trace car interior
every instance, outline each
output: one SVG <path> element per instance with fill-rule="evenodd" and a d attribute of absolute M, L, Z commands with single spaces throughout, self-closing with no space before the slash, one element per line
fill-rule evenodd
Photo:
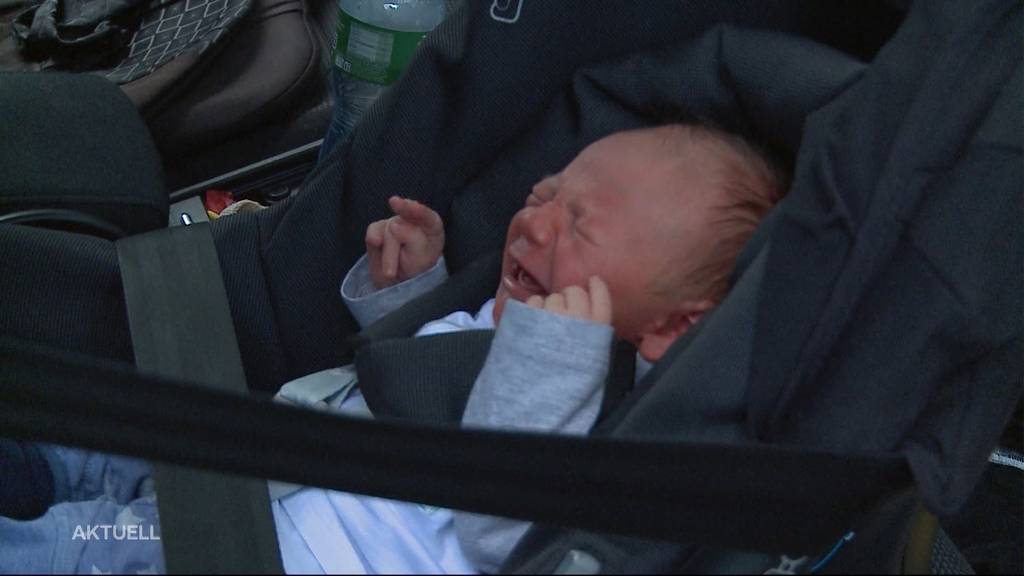
<path fill-rule="evenodd" d="M 321 149 L 338 104 L 331 84 L 339 6 L 333 0 L 157 0 L 129 3 L 97 34 L 46 24 L 39 14 L 92 4 L 0 0 L 0 438 L 75 446 L 154 461 L 167 572 L 283 572 L 265 484 L 268 479 L 534 521 L 500 569 L 512 573 L 1024 573 L 1022 402 L 1024 367 L 1021 4 L 1013 1 L 689 2 L 446 0 L 446 19 L 422 41 L 408 67 L 334 147 Z M 644 378 L 632 383 L 633 349 L 617 346 L 598 422 L 586 437 L 459 429 L 460 418 L 491 336 L 435 337 L 430 350 L 412 350 L 404 343 L 424 321 L 479 305 L 494 294 L 505 229 L 537 180 L 558 170 L 587 145 L 609 134 L 681 117 L 707 120 L 731 132 L 754 135 L 792 170 L 792 186 L 742 250 L 724 303 L 676 342 Z M 386 199 L 397 192 L 431 206 L 446 222 L 448 281 L 362 331 L 337 294 L 341 279 L 363 254 L 366 225 L 390 214 Z M 358 373 L 374 423 L 285 406 L 270 399 L 288 381 L 350 363 Z"/>

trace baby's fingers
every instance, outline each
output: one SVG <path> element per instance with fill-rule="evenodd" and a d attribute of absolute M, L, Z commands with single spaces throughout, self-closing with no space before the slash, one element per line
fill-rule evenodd
<path fill-rule="evenodd" d="M 590 319 L 595 322 L 607 324 L 611 324 L 613 310 L 610 292 L 607 285 L 600 277 L 595 275 L 590 278 L 588 283 L 589 289 Z"/>
<path fill-rule="evenodd" d="M 365 241 L 371 278 L 375 286 L 380 287 L 386 284 L 387 280 L 383 273 L 381 259 L 382 247 L 384 243 L 384 227 L 387 221 L 377 221 L 368 226 L 366 234 Z"/>
<path fill-rule="evenodd" d="M 381 260 L 382 270 L 385 277 L 390 280 L 396 278 L 398 270 L 398 264 L 401 246 L 400 242 L 394 235 L 389 226 L 385 225 L 384 230 L 384 240 L 381 255 Z"/>
<path fill-rule="evenodd" d="M 544 309 L 552 313 L 563 315 L 567 314 L 566 300 L 563 294 L 559 293 L 555 293 L 548 296 L 545 301 Z"/>
<path fill-rule="evenodd" d="M 389 220 L 388 229 L 393 236 L 399 241 L 401 245 L 411 250 L 422 250 L 426 243 L 426 237 L 424 232 L 419 228 L 414 225 L 407 222 L 401 217 L 397 217 Z"/>
<path fill-rule="evenodd" d="M 443 232 L 443 223 L 437 212 L 418 202 L 396 196 L 389 198 L 389 203 L 393 211 L 399 216 L 413 225 L 422 228 L 425 234 L 430 235 L 434 235 Z"/>
<path fill-rule="evenodd" d="M 387 220 L 381 220 L 372 223 L 368 226 L 365 237 L 365 241 L 368 251 L 378 250 L 383 246 L 384 240 L 384 228 L 387 224 Z"/>
<path fill-rule="evenodd" d="M 563 291 L 566 304 L 567 315 L 582 319 L 590 319 L 590 309 L 591 307 L 587 293 L 583 288 L 574 285 L 568 287 Z"/>

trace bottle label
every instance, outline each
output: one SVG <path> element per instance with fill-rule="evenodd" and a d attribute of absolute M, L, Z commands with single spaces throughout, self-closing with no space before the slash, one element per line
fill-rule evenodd
<path fill-rule="evenodd" d="M 337 40 L 334 52 L 334 62 L 346 75 L 377 84 L 388 85 L 395 81 L 410 61 L 416 49 L 428 32 L 407 32 L 395 31 L 372 25 L 352 17 L 340 9 L 337 32 Z"/>

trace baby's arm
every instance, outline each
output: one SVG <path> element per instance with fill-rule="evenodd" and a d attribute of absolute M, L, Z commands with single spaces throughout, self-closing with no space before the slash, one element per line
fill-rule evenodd
<path fill-rule="evenodd" d="M 609 324 L 611 317 L 611 301 L 605 284 L 597 278 L 590 280 L 588 288 L 574 287 L 544 298 L 538 296 L 525 303 L 509 301 L 500 321 L 489 355 L 471 393 L 462 421 L 464 426 L 543 431 L 582 435 L 587 433 L 597 419 L 609 366 L 613 330 Z M 455 528 L 463 551 L 478 570 L 495 573 L 508 554 L 529 527 L 527 522 L 461 512 L 455 512 Z"/>
<path fill-rule="evenodd" d="M 524 304 L 510 300 L 503 314 L 488 356 L 472 390 L 462 422 L 464 426 L 553 431 L 571 434 L 586 434 L 596 417 L 608 369 L 613 330 L 611 326 L 611 299 L 606 285 L 600 278 L 592 277 L 587 288 L 573 286 L 547 297 L 533 296 Z"/>
<path fill-rule="evenodd" d="M 427 292 L 442 283 L 448 277 L 442 255 L 444 244 L 444 229 L 439 215 L 424 204 L 393 196 L 388 201 L 396 216 L 372 223 L 367 229 L 366 240 L 367 253 L 351 269 L 342 282 L 341 293 L 343 300 L 361 326 L 365 327 L 416 297 Z"/>

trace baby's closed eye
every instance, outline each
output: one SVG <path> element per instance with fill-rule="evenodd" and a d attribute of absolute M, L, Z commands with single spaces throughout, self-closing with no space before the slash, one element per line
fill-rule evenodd
<path fill-rule="evenodd" d="M 526 206 L 538 206 L 546 203 L 552 200 L 557 194 L 556 175 L 547 175 L 539 182 L 533 186 L 531 193 L 527 199 Z"/>

